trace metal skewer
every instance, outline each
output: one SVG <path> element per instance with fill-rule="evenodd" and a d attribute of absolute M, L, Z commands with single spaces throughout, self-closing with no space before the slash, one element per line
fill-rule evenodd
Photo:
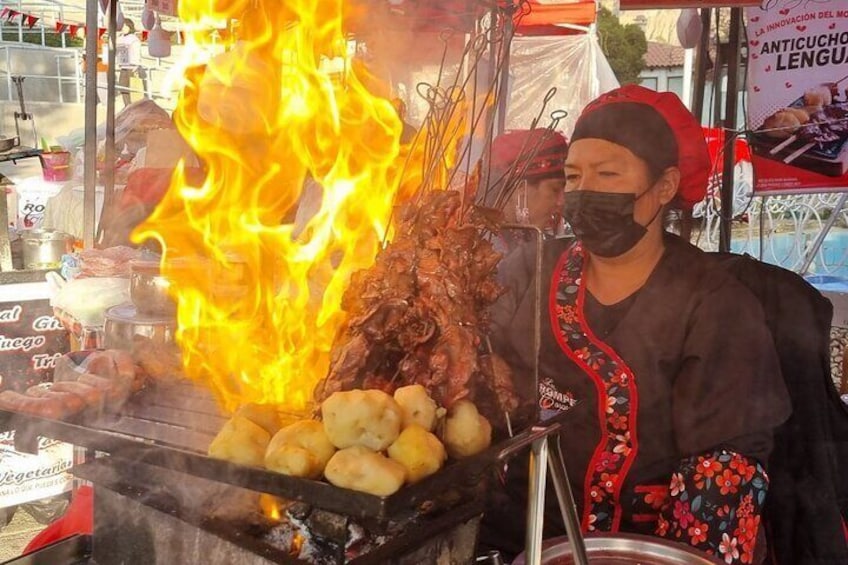
<path fill-rule="evenodd" d="M 817 144 L 814 142 L 810 142 L 785 158 L 783 161 L 785 164 L 789 164 L 815 146 Z"/>
<path fill-rule="evenodd" d="M 797 135 L 793 134 L 793 135 L 771 149 L 769 153 L 772 155 L 776 154 L 793 143 L 798 139 Z"/>

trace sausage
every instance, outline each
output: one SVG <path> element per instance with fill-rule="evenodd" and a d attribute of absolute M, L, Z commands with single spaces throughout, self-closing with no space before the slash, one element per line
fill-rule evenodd
<path fill-rule="evenodd" d="M 94 387 L 103 392 L 105 396 L 105 401 L 107 409 L 114 411 L 118 411 L 129 396 L 129 389 L 110 379 L 88 373 L 86 373 L 79 378 L 78 382 Z"/>
<path fill-rule="evenodd" d="M 97 351 L 89 355 L 86 359 L 83 365 L 87 372 L 97 376 L 112 379 L 116 377 L 118 373 L 114 359 L 109 355 L 107 351 Z"/>
<path fill-rule="evenodd" d="M 13 391 L 7 390 L 0 393 L 0 409 L 27 414 L 50 419 L 62 419 L 65 415 L 65 409 L 61 401 L 55 397 L 46 397 L 40 398 L 27 396 Z"/>
<path fill-rule="evenodd" d="M 87 372 L 116 382 L 133 391 L 142 389 L 143 381 L 137 380 L 136 365 L 131 354 L 125 351 L 111 349 L 92 353 L 88 358 L 85 366 Z"/>
<path fill-rule="evenodd" d="M 54 382 L 51 390 L 59 392 L 66 392 L 74 394 L 82 398 L 87 406 L 97 408 L 101 408 L 104 401 L 104 392 L 91 385 L 80 382 L 67 381 L 65 382 Z"/>
<path fill-rule="evenodd" d="M 79 413 L 86 408 L 85 400 L 81 397 L 68 392 L 56 391 L 53 387 L 51 383 L 42 383 L 42 384 L 31 387 L 26 391 L 25 396 L 36 398 L 54 398 L 61 402 L 65 409 L 67 415 Z"/>

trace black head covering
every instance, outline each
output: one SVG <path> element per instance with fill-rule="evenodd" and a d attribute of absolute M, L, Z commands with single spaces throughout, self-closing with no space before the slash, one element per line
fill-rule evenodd
<path fill-rule="evenodd" d="M 653 178 L 657 179 L 667 168 L 678 165 L 678 145 L 672 130 L 664 118 L 649 105 L 632 102 L 620 102 L 613 104 L 608 104 L 590 112 L 584 113 L 578 120 L 571 138 L 572 144 L 581 139 L 591 138 L 605 140 L 626 148 L 646 163 Z"/>

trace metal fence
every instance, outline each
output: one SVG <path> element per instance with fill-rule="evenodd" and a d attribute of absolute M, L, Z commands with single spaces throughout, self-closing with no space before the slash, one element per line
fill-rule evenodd
<path fill-rule="evenodd" d="M 25 98 L 28 102 L 79 103 L 84 100 L 85 78 L 83 71 L 83 50 L 75 48 L 51 48 L 28 44 L 0 42 L 0 100 L 17 101 L 17 93 L 13 86 L 11 77 L 16 75 L 25 77 Z M 176 94 L 162 95 L 161 86 L 172 65 L 168 62 L 148 57 L 142 57 L 142 64 L 134 74 L 137 78 L 146 75 L 141 88 L 119 87 L 117 94 L 128 91 L 134 99 L 145 97 L 155 99 L 166 108 L 171 109 Z M 98 90 L 103 89 L 99 96 L 105 96 L 106 79 L 104 72 L 98 79 Z"/>

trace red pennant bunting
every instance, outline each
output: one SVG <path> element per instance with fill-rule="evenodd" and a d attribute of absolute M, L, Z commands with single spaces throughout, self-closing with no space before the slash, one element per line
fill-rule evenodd
<path fill-rule="evenodd" d="M 107 28 L 98 28 L 98 38 L 102 38 L 103 35 L 107 32 Z"/>
<path fill-rule="evenodd" d="M 70 35 L 74 37 L 76 36 L 81 26 L 77 25 L 71 24 L 68 26 Z"/>
<path fill-rule="evenodd" d="M 4 18 L 6 17 L 8 12 L 9 12 L 9 8 L 5 7 L 4 7 L 0 13 L 0 19 Z"/>
<path fill-rule="evenodd" d="M 20 15 L 20 12 L 14 11 L 16 10 L 9 9 L 7 15 L 7 20 L 11 22 L 14 19 L 19 15 Z"/>
<path fill-rule="evenodd" d="M 147 30 L 143 30 L 141 34 L 141 37 L 142 41 L 147 41 L 148 39 L 149 33 Z"/>
<path fill-rule="evenodd" d="M 57 21 L 55 25 L 55 29 L 57 33 L 65 33 L 68 29 L 69 25 L 61 22 Z"/>
<path fill-rule="evenodd" d="M 32 29 L 35 24 L 39 19 L 38 17 L 31 15 L 25 15 L 25 22 L 29 29 Z"/>

